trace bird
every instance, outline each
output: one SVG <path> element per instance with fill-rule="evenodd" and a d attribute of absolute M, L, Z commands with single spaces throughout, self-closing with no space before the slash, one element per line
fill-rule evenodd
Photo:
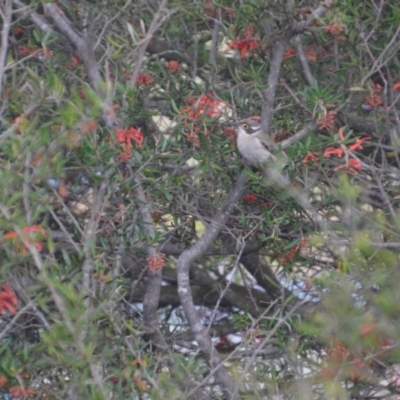
<path fill-rule="evenodd" d="M 310 202 L 308 194 L 299 189 L 297 186 L 292 184 L 285 170 L 288 160 L 286 154 L 282 153 L 277 154 L 273 154 L 274 142 L 272 138 L 264 135 L 259 117 L 251 117 L 232 124 L 236 129 L 237 143 L 237 147 L 240 153 L 253 170 L 259 170 L 263 176 L 263 181 L 266 186 L 277 186 L 283 189 L 289 196 L 293 197 L 300 206 L 308 211 L 316 221 L 320 215 Z"/>
<path fill-rule="evenodd" d="M 276 184 L 282 187 L 286 188 L 291 184 L 285 169 L 287 166 L 287 156 L 282 152 L 276 155 L 272 153 L 275 144 L 272 138 L 263 133 L 260 117 L 255 116 L 243 119 L 232 125 L 236 127 L 237 147 L 239 152 L 245 160 L 253 172 L 260 171 L 264 178 L 264 182 L 267 187 Z"/>
<path fill-rule="evenodd" d="M 263 133 L 261 124 L 258 117 L 252 117 L 244 119 L 232 124 L 236 127 L 237 145 L 238 151 L 250 166 L 257 168 L 264 166 L 269 160 L 277 160 L 277 158 L 271 151 L 273 145 L 272 138 L 270 143 L 268 139 Z"/>

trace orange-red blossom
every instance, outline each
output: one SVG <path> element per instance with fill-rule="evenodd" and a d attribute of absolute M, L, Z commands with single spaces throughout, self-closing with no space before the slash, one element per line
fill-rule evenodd
<path fill-rule="evenodd" d="M 18 299 L 15 294 L 12 288 L 5 284 L 0 287 L 0 315 L 6 315 L 7 312 L 13 316 L 16 312 L 17 307 L 18 303 Z M 0 388 L 1 386 L 1 380 L 0 381 Z M 1 374 L 0 377 L 1 378 Z"/>
<path fill-rule="evenodd" d="M 9 389 L 10 394 L 13 399 L 17 398 L 21 398 L 26 399 L 30 397 L 30 396 L 34 396 L 36 393 L 37 392 L 33 389 L 29 387 L 18 386 L 14 386 Z"/>
<path fill-rule="evenodd" d="M 225 104 L 223 101 L 216 99 L 210 94 L 202 94 L 198 99 L 192 98 L 187 98 L 185 102 L 193 104 L 190 106 L 186 106 L 181 109 L 181 113 L 184 114 L 193 119 L 198 119 L 200 116 L 205 115 L 210 118 L 221 116 L 222 112 L 221 106 Z"/>
<path fill-rule="evenodd" d="M 140 149 L 143 143 L 144 137 L 140 130 L 135 128 L 131 127 L 127 129 L 118 128 L 116 132 L 116 136 L 117 142 L 121 144 L 124 150 L 117 156 L 121 162 L 125 162 L 131 155 L 131 151 L 133 147 L 132 140 L 137 144 Z"/>
<path fill-rule="evenodd" d="M 179 112 L 180 114 L 189 117 L 183 119 L 182 123 L 188 126 L 189 131 L 186 135 L 187 139 L 192 142 L 195 146 L 199 146 L 200 143 L 198 135 L 199 132 L 206 136 L 210 134 L 211 129 L 208 129 L 194 121 L 202 117 L 214 118 L 222 115 L 226 106 L 226 103 L 216 98 L 211 94 L 202 94 L 198 99 L 190 97 L 186 99 L 186 102 L 190 104 L 181 108 Z"/>
<path fill-rule="evenodd" d="M 32 239 L 36 239 L 41 238 L 46 235 L 45 229 L 39 225 L 33 225 L 22 228 L 22 232 L 23 238 L 26 242 L 30 243 Z M 21 239 L 17 233 L 13 231 L 14 232 L 9 232 L 4 235 L 4 239 L 12 240 L 13 242 L 17 241 Z M 38 252 L 43 250 L 43 245 L 41 241 L 35 240 L 33 244 L 37 248 Z M 27 253 L 28 249 L 24 246 L 22 249 L 22 253 Z M 21 244 L 18 244 L 18 249 L 21 249 Z"/>
<path fill-rule="evenodd" d="M 154 273 L 157 271 L 162 269 L 165 263 L 165 254 L 160 252 L 158 252 L 152 256 L 145 258 L 148 263 L 148 267 L 150 271 L 150 272 Z"/>
<path fill-rule="evenodd" d="M 337 171 L 345 169 L 350 172 L 354 174 L 358 174 L 358 171 L 362 170 L 362 165 L 360 161 L 356 159 L 349 157 L 346 164 L 337 167 L 333 170 Z M 345 153 L 344 144 L 343 146 L 338 148 L 334 147 L 329 147 L 325 149 L 324 153 L 324 157 L 328 157 L 333 156 L 342 157 Z M 371 137 L 365 137 L 361 138 L 357 138 L 355 142 L 347 146 L 348 150 L 353 151 L 363 148 L 362 143 L 371 139 Z M 344 139 L 343 127 L 340 127 L 338 133 L 340 142 L 343 142 L 345 138 Z"/>
<path fill-rule="evenodd" d="M 256 39 L 252 36 L 254 31 L 254 27 L 248 27 L 245 32 L 242 38 L 237 38 L 237 39 L 229 43 L 229 46 L 233 49 L 238 49 L 240 52 L 240 56 L 242 60 L 245 57 L 247 53 L 251 53 L 260 43 L 260 40 Z"/>

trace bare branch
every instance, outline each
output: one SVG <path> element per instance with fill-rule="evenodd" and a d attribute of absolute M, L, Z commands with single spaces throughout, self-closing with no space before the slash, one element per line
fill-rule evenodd
<path fill-rule="evenodd" d="M 278 39 L 276 41 L 272 50 L 272 57 L 268 79 L 267 89 L 264 90 L 263 95 L 262 118 L 262 128 L 265 135 L 271 138 L 271 125 L 274 109 L 275 95 L 279 80 L 280 69 L 284 52 L 293 33 L 289 30 Z"/>
<path fill-rule="evenodd" d="M 104 206 L 108 185 L 108 179 L 101 183 L 99 190 L 95 193 L 93 203 L 91 209 L 91 215 L 86 225 L 83 237 L 84 238 L 83 245 L 83 251 L 85 258 L 82 268 L 83 278 L 83 287 L 88 294 L 91 293 L 90 283 L 92 282 L 92 274 L 94 267 L 92 253 L 92 249 L 96 236 L 101 213 Z"/>
<path fill-rule="evenodd" d="M 302 67 L 302 70 L 305 78 L 307 82 L 310 86 L 314 86 L 316 82 L 316 81 L 312 74 L 305 54 L 303 48 L 301 41 L 300 35 L 296 35 L 294 39 L 295 44 L 298 58 Z"/>
<path fill-rule="evenodd" d="M 247 179 L 243 174 L 230 193 L 227 199 L 207 228 L 206 232 L 196 244 L 182 254 L 179 258 L 177 263 L 178 277 L 178 291 L 181 303 L 187 319 L 193 333 L 206 359 L 212 368 L 216 370 L 216 374 L 227 398 L 230 398 L 230 395 L 235 388 L 235 384 L 225 369 L 221 364 L 220 358 L 210 338 L 205 329 L 201 324 L 194 305 L 190 285 L 190 279 L 189 275 L 191 267 L 196 260 L 201 257 L 217 237 L 227 220 L 233 208 L 239 200 L 244 192 Z"/>
<path fill-rule="evenodd" d="M 159 25 L 159 23 L 165 11 L 168 0 L 162 0 L 158 9 L 153 18 L 149 28 L 144 39 L 142 40 L 142 44 L 138 51 L 134 69 L 130 81 L 133 88 L 136 84 L 136 80 L 142 65 L 144 54 L 145 56 L 146 49 L 148 45 L 151 40 L 153 35 L 156 31 Z"/>
<path fill-rule="evenodd" d="M 310 17 L 305 21 L 303 21 L 296 23 L 293 29 L 294 33 L 299 33 L 303 32 L 306 28 L 310 27 L 315 21 L 325 15 L 326 13 L 333 4 L 335 0 L 325 0 L 322 5 L 321 5 L 314 10 L 313 11 Z"/>
<path fill-rule="evenodd" d="M 154 271 L 150 271 L 148 268 L 148 277 L 146 293 L 143 301 L 145 330 L 146 332 L 157 346 L 164 350 L 168 347 L 163 337 L 159 331 L 157 313 L 159 302 L 162 277 L 162 270 Z M 155 239 L 156 233 L 150 211 L 150 206 L 145 194 L 142 184 L 142 179 L 137 175 L 135 179 L 137 186 L 136 192 L 137 198 L 140 202 L 141 213 L 142 217 L 143 229 L 146 234 L 152 242 Z M 152 246 L 148 245 L 147 248 L 147 253 L 148 257 L 152 257 L 156 255 L 156 249 Z"/>
<path fill-rule="evenodd" d="M 55 32 L 51 27 L 44 19 L 44 18 L 34 11 L 32 11 L 33 6 L 27 5 L 21 1 L 19 0 L 13 0 L 13 3 L 16 4 L 21 7 L 21 8 L 16 11 L 23 13 L 26 9 L 30 9 L 26 11 L 30 12 L 29 13 L 29 17 L 43 32 L 47 33 L 51 32 Z"/>
<path fill-rule="evenodd" d="M 386 64 L 389 60 L 395 56 L 397 51 L 400 47 L 400 42 L 398 38 L 400 34 L 400 25 L 392 36 L 391 40 L 376 59 L 372 58 L 374 62 L 368 73 L 364 76 L 361 82 L 361 85 L 364 85 L 367 80 L 376 72 Z M 366 45 L 367 43 L 364 38 L 364 34 L 362 32 L 360 36 L 364 41 Z M 392 55 L 388 55 L 385 60 L 384 58 L 390 49 Z"/>
<path fill-rule="evenodd" d="M 313 131 L 315 130 L 317 126 L 315 122 L 312 122 L 289 138 L 282 141 L 278 143 L 278 146 L 282 148 L 283 149 L 287 148 L 296 143 L 304 137 L 306 136 L 309 131 Z"/>
<path fill-rule="evenodd" d="M 307 20 L 296 24 L 292 28 L 288 28 L 274 43 L 272 49 L 272 57 L 268 79 L 267 89 L 263 93 L 262 120 L 262 128 L 265 135 L 271 137 L 271 125 L 274 109 L 275 96 L 279 78 L 280 70 L 284 52 L 293 35 L 300 33 L 308 27 L 318 18 L 324 15 L 333 2 L 332 0 L 325 0 L 324 5 L 318 7 Z"/>
<path fill-rule="evenodd" d="M 221 22 L 221 9 L 217 7 L 217 17 L 215 21 L 214 20 L 214 24 L 212 32 L 212 40 L 209 58 L 210 63 L 215 69 L 217 65 L 218 41 L 219 31 L 219 30 Z"/>
<path fill-rule="evenodd" d="M 92 85 L 97 91 L 101 92 L 100 84 L 101 80 L 101 76 L 94 53 L 93 47 L 88 39 L 85 40 L 74 28 L 70 22 L 65 18 L 62 12 L 56 4 L 52 3 L 45 3 L 44 6 L 45 10 L 55 23 L 58 28 L 63 34 L 75 47 L 79 56 L 82 60 Z"/>
<path fill-rule="evenodd" d="M 78 51 L 84 53 L 87 46 L 84 40 L 80 35 L 74 28 L 72 24 L 64 17 L 64 14 L 56 4 L 52 3 L 45 3 L 44 7 L 49 16 L 53 19 L 55 23 L 58 28 L 62 33 L 70 42 L 74 44 Z"/>
<path fill-rule="evenodd" d="M 3 4 L 0 8 L 0 13 L 2 20 L 3 26 L 1 32 L 1 38 L 0 61 L 0 101 L 2 97 L 3 84 L 5 69 L 6 59 L 8 50 L 8 46 L 9 34 L 11 26 L 12 8 L 12 4 L 11 0 L 5 0 Z"/>

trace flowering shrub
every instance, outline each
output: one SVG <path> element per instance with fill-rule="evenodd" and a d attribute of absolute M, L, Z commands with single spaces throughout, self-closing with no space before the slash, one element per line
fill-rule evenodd
<path fill-rule="evenodd" d="M 229 46 L 233 49 L 238 49 L 240 53 L 240 57 L 243 59 L 247 54 L 251 54 L 260 44 L 260 40 L 253 38 L 254 28 L 250 26 L 245 31 L 242 37 L 240 37 L 231 42 L 230 42 Z"/>

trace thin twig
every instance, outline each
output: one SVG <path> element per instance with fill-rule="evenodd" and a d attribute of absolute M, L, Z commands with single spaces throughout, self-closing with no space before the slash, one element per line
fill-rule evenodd
<path fill-rule="evenodd" d="M 62 198 L 57 191 L 52 187 L 53 194 L 55 195 L 60 203 L 63 207 L 63 211 L 67 213 L 68 216 L 71 220 L 82 237 L 83 237 L 84 233 L 84 232 L 80 225 L 73 214 L 67 206 Z"/>
<path fill-rule="evenodd" d="M 278 143 L 277 146 L 282 148 L 283 149 L 287 148 L 291 146 L 296 143 L 304 137 L 310 132 L 314 131 L 317 127 L 316 122 L 312 122 L 296 133 L 292 136 Z"/>
<path fill-rule="evenodd" d="M 280 78 L 279 82 L 286 90 L 292 97 L 296 104 L 304 111 L 308 114 L 311 115 L 313 114 L 301 101 L 294 91 L 291 89 L 284 78 Z"/>
<path fill-rule="evenodd" d="M 78 254 L 82 251 L 72 238 L 70 233 L 67 230 L 64 225 L 60 220 L 57 215 L 51 207 L 49 207 L 48 210 L 52 216 L 59 226 L 61 230 L 64 234 L 67 239 L 71 244 L 74 248 L 77 253 Z"/>
<path fill-rule="evenodd" d="M 96 50 L 104 36 L 107 29 L 111 23 L 118 19 L 128 6 L 131 4 L 132 0 L 127 0 L 125 4 L 118 11 L 114 16 L 105 22 L 100 33 L 97 36 L 97 40 L 95 44 L 94 45 L 94 50 Z"/>
<path fill-rule="evenodd" d="M 368 79 L 386 63 L 397 54 L 396 50 L 400 49 L 400 42 L 398 41 L 398 37 L 400 33 L 400 25 L 392 37 L 390 41 L 375 60 L 372 66 L 367 74 L 363 78 L 361 82 L 362 87 Z M 368 49 L 367 42 L 363 33 L 360 33 L 360 36 L 363 40 Z M 383 60 L 385 55 L 390 51 L 391 49 L 391 54 L 387 56 L 386 60 Z"/>
<path fill-rule="evenodd" d="M 300 35 L 296 35 L 294 39 L 295 46 L 297 51 L 297 56 L 300 62 L 304 76 L 307 82 L 310 86 L 314 86 L 316 82 L 316 81 L 311 72 L 311 70 L 307 59 L 302 46 Z"/>
<path fill-rule="evenodd" d="M 159 26 L 159 23 L 165 11 L 168 0 L 162 0 L 159 7 L 157 11 L 154 15 L 151 23 L 145 37 L 142 41 L 141 47 L 138 50 L 134 69 L 130 81 L 133 88 L 135 86 L 137 77 L 141 68 L 146 49 L 153 35 L 156 31 Z"/>
<path fill-rule="evenodd" d="M 29 153 L 28 154 L 25 161 L 24 181 L 22 187 L 22 192 L 24 208 L 25 208 L 26 218 L 28 225 L 31 225 L 32 221 L 32 211 L 29 199 L 30 186 L 31 182 L 30 173 L 32 155 L 33 154 Z"/>
<path fill-rule="evenodd" d="M 333 41 L 333 50 L 334 66 L 334 70 L 337 72 L 339 69 L 339 42 L 336 36 L 334 36 Z"/>
<path fill-rule="evenodd" d="M 5 66 L 7 57 L 8 47 L 9 33 L 11 28 L 12 8 L 12 4 L 11 0 L 5 0 L 3 4 L 4 5 L 0 5 L 0 15 L 2 19 L 2 23 L 3 25 L 1 33 L 1 38 L 0 61 L 0 101 L 2 97 L 4 75 L 5 71 Z"/>
<path fill-rule="evenodd" d="M 245 367 L 239 378 L 239 380 L 233 393 L 231 393 L 231 398 L 235 398 L 240 388 L 240 384 L 246 376 L 248 372 L 254 365 L 254 363 L 259 354 L 266 346 L 271 340 L 273 338 L 277 331 L 282 325 L 287 323 L 286 321 L 290 319 L 290 317 L 304 304 L 308 302 L 304 300 L 304 301 L 298 303 L 287 313 L 285 317 L 280 318 L 273 328 L 269 333 L 257 347 L 253 352 L 251 356 L 247 362 Z"/>
<path fill-rule="evenodd" d="M 209 58 L 210 65 L 212 65 L 215 69 L 217 66 L 218 42 L 219 33 L 221 18 L 221 8 L 217 7 L 217 14 L 216 19 L 214 22 L 214 24 L 212 32 L 212 40 Z"/>
<path fill-rule="evenodd" d="M 272 119 L 274 111 L 274 106 L 276 91 L 278 83 L 281 65 L 285 49 L 293 36 L 302 32 L 315 22 L 314 21 L 322 16 L 327 12 L 333 1 L 331 0 L 325 0 L 323 4 L 315 9 L 310 17 L 305 21 L 299 22 L 288 28 L 274 43 L 272 49 L 272 58 L 269 72 L 267 88 L 263 93 L 262 120 L 262 128 L 265 135 L 271 136 L 270 132 Z"/>
<path fill-rule="evenodd" d="M 51 27 L 45 20 L 45 19 L 36 12 L 32 11 L 35 6 L 28 5 L 19 0 L 13 0 L 13 3 L 16 4 L 21 7 L 21 8 L 16 11 L 21 13 L 25 11 L 27 11 L 27 15 L 29 12 L 29 17 L 43 32 L 47 33 L 51 32 L 56 33 Z"/>

